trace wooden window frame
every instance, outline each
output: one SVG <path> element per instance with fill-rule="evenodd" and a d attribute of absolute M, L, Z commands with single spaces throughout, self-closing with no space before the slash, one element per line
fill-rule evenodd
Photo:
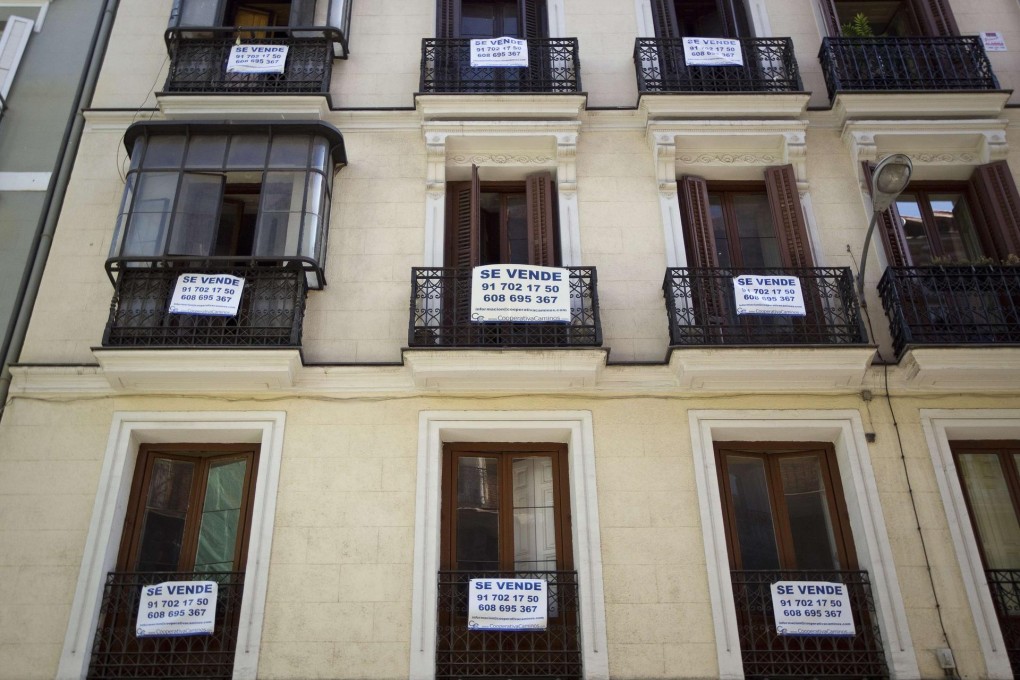
<path fill-rule="evenodd" d="M 1020 442 L 1005 440 L 950 441 L 950 448 L 957 473 L 960 488 L 975 537 L 982 564 L 985 569 L 989 569 L 985 551 L 984 542 L 975 518 L 969 493 L 960 461 L 960 456 L 969 453 L 996 453 L 1010 497 L 1014 513 L 1020 522 L 1020 471 L 1013 456 L 1020 454 Z"/>
<path fill-rule="evenodd" d="M 498 571 L 515 572 L 513 549 L 512 475 L 503 473 L 510 470 L 514 458 L 552 458 L 553 482 L 557 571 L 570 571 L 574 568 L 570 520 L 569 464 L 566 445 L 555 443 L 448 443 L 443 445 L 441 477 L 440 546 L 440 570 L 457 570 L 456 544 L 455 539 L 457 527 L 456 496 L 456 461 L 463 457 L 500 457 L 500 566 Z"/>
<path fill-rule="evenodd" d="M 914 18 L 922 35 L 932 37 L 959 35 L 959 29 L 956 23 L 948 0 L 903 0 L 910 8 Z M 841 26 L 835 6 L 835 0 L 818 0 L 829 36 L 836 37 L 841 36 Z"/>
<path fill-rule="evenodd" d="M 212 462 L 245 458 L 246 463 L 244 490 L 241 502 L 244 510 L 238 530 L 232 571 L 245 571 L 252 521 L 254 492 L 256 486 L 260 446 L 253 444 L 144 444 L 140 446 L 126 512 L 116 567 L 118 571 L 137 572 L 138 552 L 141 546 L 141 534 L 153 463 L 158 458 L 197 461 L 196 473 L 193 477 L 181 551 L 176 572 L 187 572 L 193 570 L 205 493 L 208 470 Z"/>
<path fill-rule="evenodd" d="M 726 455 L 733 454 L 762 460 L 765 466 L 767 485 L 781 570 L 798 570 L 794 549 L 784 496 L 777 492 L 782 488 L 778 462 L 782 459 L 815 455 L 821 463 L 822 474 L 830 516 L 833 522 L 831 527 L 841 571 L 850 571 L 859 569 L 843 490 L 840 482 L 837 458 L 833 444 L 825 442 L 715 442 L 714 447 L 727 548 L 731 571 L 742 571 L 734 507 L 728 479 Z"/>

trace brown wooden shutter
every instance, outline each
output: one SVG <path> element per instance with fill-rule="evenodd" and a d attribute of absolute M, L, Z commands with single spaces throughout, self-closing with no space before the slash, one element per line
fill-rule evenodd
<path fill-rule="evenodd" d="M 924 35 L 933 37 L 958 35 L 959 31 L 947 0 L 909 0 L 910 5 Z"/>
<path fill-rule="evenodd" d="M 722 10 L 722 15 L 724 22 L 724 33 L 723 37 L 731 38 L 746 37 L 741 35 L 737 14 L 735 14 L 739 11 L 743 12 L 742 8 L 738 10 L 734 3 L 739 0 L 721 0 Z"/>
<path fill-rule="evenodd" d="M 519 0 L 522 31 L 521 37 L 526 38 L 536 38 L 547 37 L 546 23 L 545 19 L 546 7 L 545 0 Z"/>
<path fill-rule="evenodd" d="M 456 20 L 460 3 L 460 0 L 437 0 L 437 7 L 436 14 L 437 18 L 436 33 L 436 38 L 450 38 L 457 37 L 458 33 Z"/>
<path fill-rule="evenodd" d="M 809 239 L 793 166 L 787 165 L 767 168 L 765 174 L 766 187 L 774 225 L 779 233 L 785 266 L 810 268 L 814 266 Z"/>
<path fill-rule="evenodd" d="M 447 195 L 446 242 L 445 267 L 469 268 L 477 265 L 480 260 L 479 221 L 479 200 L 480 188 L 477 166 L 472 165 L 472 181 L 448 182 Z"/>
<path fill-rule="evenodd" d="M 528 175 L 525 182 L 528 222 L 530 264 L 538 266 L 557 266 L 554 209 L 555 196 L 552 175 L 547 172 Z"/>
<path fill-rule="evenodd" d="M 652 0 L 652 9 L 653 21 L 655 32 L 655 37 L 664 39 L 669 38 L 675 38 L 679 37 L 679 29 L 673 0 Z"/>
<path fill-rule="evenodd" d="M 1020 256 L 1020 195 L 1006 161 L 998 161 L 976 167 L 970 179 L 970 185 L 977 199 L 977 212 L 983 216 L 984 237 L 993 245 L 995 252 L 988 254 L 1003 260 L 1011 254 Z"/>
<path fill-rule="evenodd" d="M 897 225 L 902 224 L 894 204 L 888 209 L 879 215 L 877 227 L 881 233 L 889 265 L 895 267 L 904 267 L 910 265 L 909 254 L 903 234 Z M 870 192 L 873 186 L 873 173 L 874 167 L 870 162 L 862 161 L 863 173 Z"/>
<path fill-rule="evenodd" d="M 837 37 L 841 35 L 841 25 L 834 4 L 834 0 L 818 0 L 826 26 L 829 37 Z"/>
<path fill-rule="evenodd" d="M 707 183 L 703 178 L 691 176 L 683 176 L 679 183 L 682 217 L 685 228 L 685 238 L 688 267 L 705 268 L 717 268 L 716 248 L 709 206 Z"/>

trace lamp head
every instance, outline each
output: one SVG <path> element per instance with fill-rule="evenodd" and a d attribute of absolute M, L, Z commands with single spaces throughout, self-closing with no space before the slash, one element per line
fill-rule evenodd
<path fill-rule="evenodd" d="M 873 188 L 872 192 L 873 208 L 875 212 L 881 212 L 887 209 L 908 185 L 912 171 L 912 164 L 908 156 L 904 154 L 892 154 L 882 159 L 878 164 L 873 174 Z"/>

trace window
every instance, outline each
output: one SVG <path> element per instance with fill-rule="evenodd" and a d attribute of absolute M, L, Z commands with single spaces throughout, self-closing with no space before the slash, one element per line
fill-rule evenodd
<path fill-rule="evenodd" d="M 766 169 L 764 186 L 757 184 L 713 183 L 698 177 L 686 176 L 681 179 L 681 209 L 685 231 L 688 266 L 701 268 L 734 267 L 813 267 L 804 218 L 792 165 Z"/>
<path fill-rule="evenodd" d="M 202 260 L 228 262 L 294 263 L 305 269 L 309 286 L 321 289 L 334 169 L 347 163 L 341 134 L 329 125 L 296 123 L 216 125 L 148 123 L 131 126 L 124 139 L 132 161 L 107 267 L 150 265 L 173 260 L 186 261 Z"/>
<path fill-rule="evenodd" d="M 499 263 L 555 266 L 559 264 L 555 214 L 555 193 L 551 173 L 540 173 L 527 176 L 523 182 L 481 182 L 477 166 L 472 166 L 472 181 L 448 182 L 447 193 L 445 260 L 448 266 L 465 267 Z"/>
<path fill-rule="evenodd" d="M 1020 255 L 1020 197 L 1008 166 L 1004 160 L 975 168 L 968 182 L 912 182 L 890 210 L 879 216 L 884 243 L 891 267 L 921 266 L 938 263 L 976 263 L 989 260 L 1005 260 L 1012 255 Z M 867 181 L 871 183 L 871 167 L 865 163 L 864 168 Z"/>
<path fill-rule="evenodd" d="M 437 38 L 485 38 L 505 36 L 523 38 L 548 37 L 547 9 L 545 0 L 437 0 Z"/>
<path fill-rule="evenodd" d="M 743 0 L 652 0 L 652 11 L 656 34 L 658 38 L 699 37 L 724 37 L 731 38 L 748 37 L 752 34 Z"/>
<path fill-rule="evenodd" d="M 724 442 L 715 444 L 731 568 L 735 570 L 843 570 L 856 568 L 856 561 L 838 477 L 834 452 L 831 444 L 779 443 L 746 444 Z"/>
<path fill-rule="evenodd" d="M 278 0 L 267 2 L 240 0 L 174 0 L 170 23 L 170 27 L 259 26 L 311 26 L 315 24 L 315 0 Z"/>
<path fill-rule="evenodd" d="M 18 66 L 27 46 L 34 24 L 32 20 L 12 15 L 6 16 L 0 15 L 3 20 L 0 24 L 2 31 L 0 35 L 0 111 L 7 108 L 7 100 Z"/>
<path fill-rule="evenodd" d="M 823 14 L 828 25 L 829 35 L 834 36 L 845 35 L 856 36 L 863 35 L 849 27 L 858 15 L 863 14 L 867 19 L 867 26 L 872 35 L 893 37 L 906 36 L 946 36 L 959 34 L 948 0 L 820 0 Z"/>

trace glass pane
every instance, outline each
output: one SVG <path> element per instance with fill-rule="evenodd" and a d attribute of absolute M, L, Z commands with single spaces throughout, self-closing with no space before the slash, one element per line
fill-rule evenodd
<path fill-rule="evenodd" d="M 500 218 L 501 194 L 492 192 L 484 192 L 479 194 L 480 264 L 493 264 L 501 262 Z"/>
<path fill-rule="evenodd" d="M 522 572 L 555 571 L 557 566 L 556 557 L 557 550 L 555 529 L 554 486 L 552 459 L 545 457 L 516 458 L 512 462 L 514 537 L 514 569 Z"/>
<path fill-rule="evenodd" d="M 1020 528 L 998 456 L 994 453 L 968 453 L 959 455 L 957 460 L 970 503 L 970 508 L 985 555 L 987 569 L 1020 569 Z"/>
<path fill-rule="evenodd" d="M 227 139 L 227 135 L 203 135 L 192 138 L 188 149 L 186 166 L 189 170 L 200 169 L 220 169 L 224 168 Z"/>
<path fill-rule="evenodd" d="M 233 135 L 231 141 L 228 156 L 228 165 L 231 169 L 254 168 L 263 168 L 267 160 L 267 154 L 268 138 L 263 135 Z"/>
<path fill-rule="evenodd" d="M 964 196 L 958 193 L 929 194 L 930 205 L 935 221 L 935 227 L 944 257 L 953 262 L 965 263 L 978 261 L 982 258 L 983 252 Z"/>
<path fill-rule="evenodd" d="M 763 459 L 731 455 L 726 457 L 730 489 L 740 557 L 741 568 L 745 570 L 767 570 L 780 568 L 779 558 L 765 467 Z"/>
<path fill-rule="evenodd" d="M 747 267 L 781 267 L 783 263 L 780 253 L 779 243 L 773 223 L 767 194 L 733 194 L 732 198 L 742 266 Z"/>
<path fill-rule="evenodd" d="M 166 459 L 158 459 L 153 462 L 142 523 L 139 552 L 135 569 L 139 571 L 178 571 L 194 472 L 194 462 Z"/>
<path fill-rule="evenodd" d="M 182 164 L 183 153 L 186 139 L 184 135 L 156 135 L 149 138 L 143 164 L 146 169 L 163 168 L 180 168 Z"/>
<path fill-rule="evenodd" d="M 266 172 L 266 179 L 262 187 L 261 201 L 256 229 L 256 243 L 255 254 L 262 256 L 280 256 L 297 254 L 300 235 L 302 211 L 304 200 L 306 172 Z"/>
<path fill-rule="evenodd" d="M 490 457 L 473 457 L 465 456 L 457 459 L 457 472 L 456 563 L 455 568 L 463 570 L 499 570 L 499 494 L 498 459 Z"/>
<path fill-rule="evenodd" d="M 795 556 L 797 569 L 840 569 L 825 485 L 822 476 L 821 463 L 817 456 L 785 458 L 780 461 L 780 472 Z"/>
<path fill-rule="evenodd" d="M 302 135 L 280 135 L 273 138 L 270 155 L 269 166 L 276 168 L 308 168 L 309 145 L 310 137 Z"/>
<path fill-rule="evenodd" d="M 530 264 L 530 254 L 528 244 L 528 224 L 526 198 L 525 194 L 510 194 L 506 196 L 508 251 L 509 250 L 508 264 Z"/>
<path fill-rule="evenodd" d="M 181 193 L 175 212 L 169 251 L 169 255 L 189 255 L 206 256 L 212 254 L 214 241 L 219 227 L 219 219 L 225 181 L 224 176 L 213 174 L 185 173 L 182 178 Z"/>
<path fill-rule="evenodd" d="M 930 243 L 924 229 L 918 197 L 914 194 L 904 193 L 897 199 L 896 204 L 901 220 L 902 228 L 912 263 L 916 265 L 930 264 L 933 256 Z"/>
<path fill-rule="evenodd" d="M 242 504 L 247 460 L 241 459 L 213 463 L 210 467 L 206 484 L 206 490 L 195 561 L 195 572 L 209 571 L 218 572 L 233 570 L 235 553 L 242 514 Z"/>
<path fill-rule="evenodd" d="M 168 231 L 172 207 L 177 188 L 179 173 L 153 173 L 145 172 L 137 175 L 137 193 L 132 206 L 129 224 L 124 239 L 123 255 L 144 256 L 158 256 L 163 254 Z"/>
<path fill-rule="evenodd" d="M 461 6 L 461 16 L 460 37 L 465 38 L 482 38 L 497 37 L 495 15 L 494 11 L 496 8 L 492 2 L 469 2 L 465 0 Z"/>
<path fill-rule="evenodd" d="M 709 209 L 716 249 L 716 259 L 719 267 L 726 268 L 732 265 L 729 248 L 729 237 L 726 227 L 723 210 L 721 196 L 717 195 L 709 194 Z"/>

